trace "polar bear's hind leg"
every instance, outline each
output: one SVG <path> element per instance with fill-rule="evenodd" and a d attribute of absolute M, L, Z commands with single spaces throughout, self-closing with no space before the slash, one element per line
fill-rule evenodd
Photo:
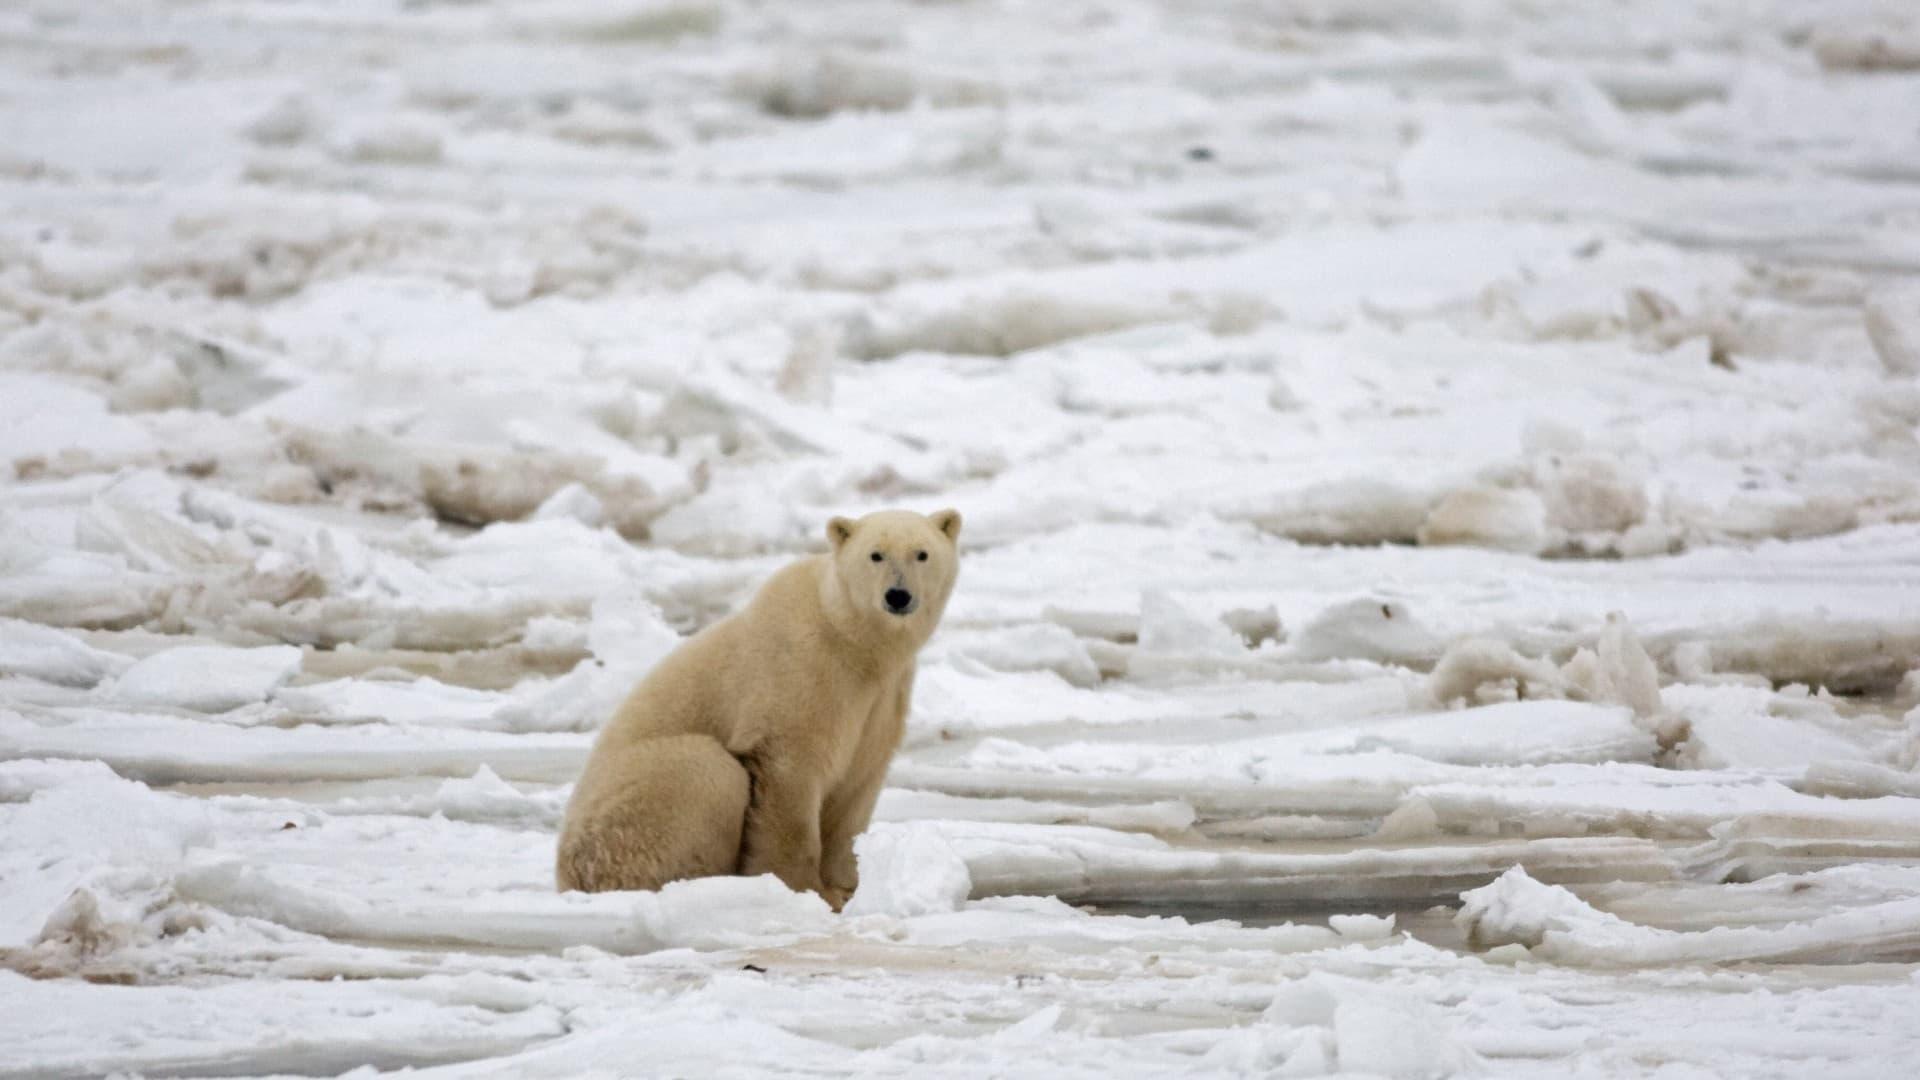
<path fill-rule="evenodd" d="M 706 735 L 680 735 L 643 740 L 625 749 L 611 774 L 599 778 L 587 801 L 569 812 L 556 863 L 556 880 L 562 891 L 652 890 L 679 879 L 734 874 L 738 863 L 742 832 L 750 795 L 747 770 L 716 740 Z"/>

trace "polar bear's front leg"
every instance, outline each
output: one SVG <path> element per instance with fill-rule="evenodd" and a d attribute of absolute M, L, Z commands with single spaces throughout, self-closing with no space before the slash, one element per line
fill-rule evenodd
<path fill-rule="evenodd" d="M 753 798 L 747 815 L 741 849 L 739 872 L 747 877 L 771 872 L 794 891 L 810 891 L 825 896 L 820 870 L 822 844 L 820 830 L 821 787 L 814 772 L 795 762 L 772 762 L 757 758 L 749 763 Z"/>
<path fill-rule="evenodd" d="M 867 828 L 886 775 L 883 768 L 874 770 L 871 776 L 860 778 L 860 783 L 844 792 L 838 792 L 825 803 L 822 825 L 822 851 L 821 876 L 827 888 L 826 899 L 838 911 L 857 889 L 859 881 L 854 846 L 855 839 Z"/>

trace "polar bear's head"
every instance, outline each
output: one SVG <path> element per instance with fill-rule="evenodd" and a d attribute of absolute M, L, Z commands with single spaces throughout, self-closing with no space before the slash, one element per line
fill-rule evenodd
<path fill-rule="evenodd" d="M 832 547 L 835 584 L 850 611 L 863 623 L 924 638 L 931 634 L 946 605 L 958 572 L 957 540 L 962 519 L 956 510 L 946 509 L 927 516 L 909 511 L 880 511 L 855 520 L 837 517 L 828 522 L 827 534 Z"/>

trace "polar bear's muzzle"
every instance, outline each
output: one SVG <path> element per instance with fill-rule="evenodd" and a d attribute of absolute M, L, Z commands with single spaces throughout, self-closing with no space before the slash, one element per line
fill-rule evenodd
<path fill-rule="evenodd" d="M 886 608 L 892 614 L 903 616 L 911 614 L 917 609 L 918 601 L 909 591 L 901 588 L 889 588 L 883 597 Z"/>

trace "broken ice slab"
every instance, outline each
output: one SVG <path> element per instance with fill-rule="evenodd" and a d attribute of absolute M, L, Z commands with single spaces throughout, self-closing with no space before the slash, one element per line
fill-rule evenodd
<path fill-rule="evenodd" d="M 1907 962 L 1920 955 L 1920 898 L 1908 896 L 1813 914 L 1808 919 L 1773 925 L 1718 925 L 1695 931 L 1670 930 L 1634 923 L 1587 903 L 1567 889 L 1543 883 L 1517 867 L 1486 886 L 1464 893 L 1457 921 L 1476 945 L 1525 945 L 1534 956 L 1559 963 L 1614 967 L 1655 967 L 1686 963 L 1788 962 L 1817 963 Z"/>
<path fill-rule="evenodd" d="M 33 981 L 30 1008 L 9 1008 L 0 1020 L 0 1039 L 11 1051 L 0 1072 L 8 1076 L 194 1075 L 227 1076 L 297 1073 L 328 1076 L 359 1068 L 398 1069 L 464 1062 L 511 1053 L 565 1035 L 567 1024 L 561 1008 L 535 1001 L 478 1008 L 454 984 L 422 993 L 419 983 L 408 980 L 342 980 L 274 979 L 266 992 L 256 982 L 221 979 L 208 985 L 102 986 L 72 978 Z M 26 977 L 0 971 L 0 992 L 17 1001 Z"/>
<path fill-rule="evenodd" d="M 1809 794 L 1854 798 L 1894 795 L 1920 798 L 1920 773 L 1860 761 L 1846 760 L 1820 760 L 1808 765 L 1797 788 Z"/>
<path fill-rule="evenodd" d="M 1149 902 L 1166 905 L 1271 905 L 1282 909 L 1339 904 L 1361 907 L 1392 907 L 1441 902 L 1518 864 L 1550 882 L 1659 881 L 1674 877 L 1674 864 L 1663 845 L 1639 838 L 1603 837 L 1397 845 L 1324 845 L 1308 850 L 1272 851 L 1222 850 L 1175 845 L 1153 837 L 1083 826 L 1045 826 L 966 822 L 921 822 L 911 827 L 937 829 L 966 861 L 976 897 L 1029 894 L 1054 896 L 1074 902 Z"/>
<path fill-rule="evenodd" d="M 1920 799 L 1886 798 L 1867 800 L 1825 799 L 1806 795 L 1766 778 L 1735 774 L 1671 772 L 1626 764 L 1578 770 L 1565 766 L 1539 770 L 1531 784 L 1458 782 L 1419 787 L 1410 794 L 1426 803 L 1442 830 L 1476 830 L 1503 822 L 1517 822 L 1526 835 L 1575 835 L 1606 832 L 1676 838 L 1736 835 L 1723 830 L 1811 830 L 1807 835 L 1836 839 L 1904 828 L 1920 838 Z"/>
<path fill-rule="evenodd" d="M 1774 874 L 1807 872 L 1850 863 L 1910 865 L 1920 864 L 1920 799 L 1882 798 L 1869 800 L 1808 800 L 1826 804 L 1824 813 L 1756 814 L 1728 821 L 1713 828 L 1711 839 L 1687 854 L 1685 861 L 1687 878 L 1708 881 L 1755 881 Z"/>
<path fill-rule="evenodd" d="M 1783 926 L 1806 921 L 1840 910 L 1851 910 L 1920 896 L 1920 867 L 1905 865 L 1844 865 L 1807 873 L 1781 873 L 1746 883 L 1711 883 L 1696 881 L 1616 883 L 1572 886 L 1572 891 L 1595 908 L 1638 924 L 1672 930 L 1700 931 L 1721 927 Z"/>
<path fill-rule="evenodd" d="M 834 917 L 824 902 L 811 893 L 795 893 L 771 877 L 719 877 L 672 883 L 658 892 L 560 893 L 546 889 L 486 891 L 483 895 L 387 895 L 375 903 L 333 881 L 310 882 L 298 867 L 260 866 L 232 858 L 192 864 L 176 873 L 175 889 L 180 898 L 311 933 L 358 940 L 417 944 L 476 945 L 499 949 L 551 950 L 584 944 L 622 954 L 677 947 L 720 948 L 828 929 Z"/>
<path fill-rule="evenodd" d="M 439 728 L 396 729 L 386 726 L 219 729 L 219 738 L 209 737 L 209 724 L 177 717 L 132 714 L 101 709 L 72 709 L 56 715 L 0 708 L 0 761 L 39 758 L 103 761 L 122 777 L 158 784 L 223 781 L 310 781 L 422 776 L 470 777 L 483 765 L 510 780 L 568 781 L 578 776 L 592 738 L 576 734 L 508 734 Z"/>

